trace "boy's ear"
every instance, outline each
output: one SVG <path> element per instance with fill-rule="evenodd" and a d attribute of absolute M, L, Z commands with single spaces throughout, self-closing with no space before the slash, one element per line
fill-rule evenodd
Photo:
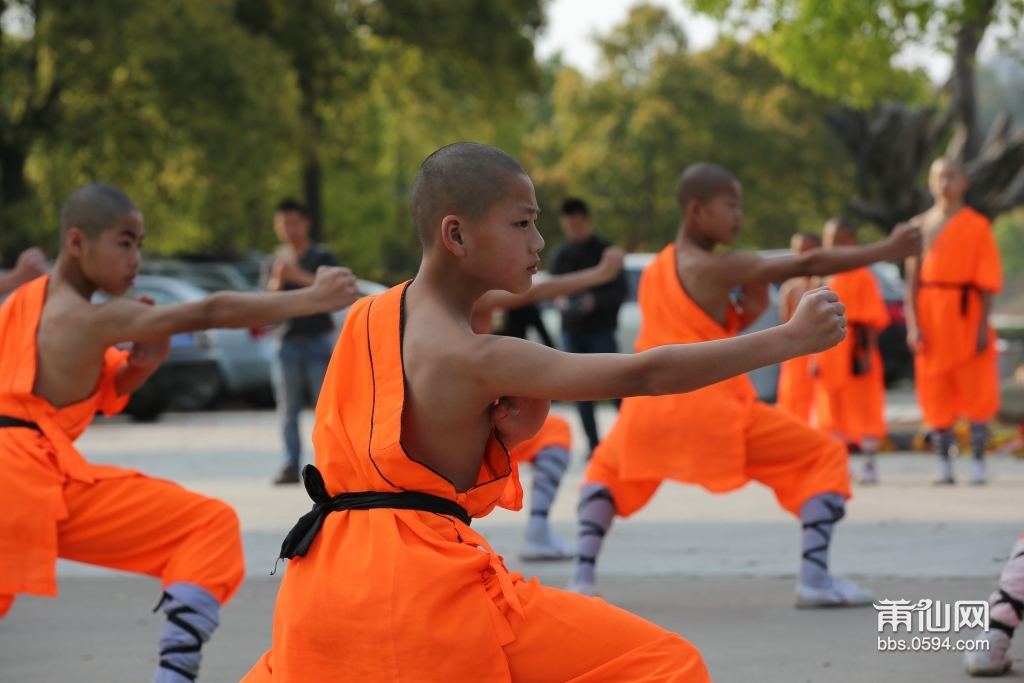
<path fill-rule="evenodd" d="M 85 244 L 89 239 L 87 235 L 80 229 L 76 227 L 70 227 L 65 236 L 64 247 L 71 256 L 77 259 L 82 259 L 84 252 Z"/>
<path fill-rule="evenodd" d="M 443 243 L 448 250 L 455 255 L 461 257 L 466 255 L 466 251 L 463 238 L 462 231 L 463 226 L 459 218 L 453 215 L 449 215 L 444 217 L 441 224 L 441 235 Z"/>

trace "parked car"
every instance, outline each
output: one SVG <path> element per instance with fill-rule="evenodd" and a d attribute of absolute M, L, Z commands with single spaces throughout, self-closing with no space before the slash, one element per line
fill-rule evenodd
<path fill-rule="evenodd" d="M 885 367 L 886 382 L 892 383 L 902 377 L 913 377 L 913 359 L 906 344 L 906 323 L 903 300 L 903 283 L 898 267 L 890 263 L 876 263 L 871 266 L 892 319 L 892 324 L 879 335 L 879 345 Z M 627 296 L 619 312 L 616 336 L 620 352 L 632 353 L 639 330 L 641 318 L 636 296 L 642 271 L 655 259 L 656 254 L 647 253 L 626 254 L 624 268 L 627 284 Z M 774 401 L 777 393 L 779 365 L 754 370 L 749 375 L 760 398 L 766 401 Z M 779 325 L 779 283 L 769 286 L 769 306 L 763 315 L 742 333 L 746 334 Z M 561 316 L 549 301 L 541 305 L 542 319 L 560 348 L 561 342 Z M 763 258 L 776 258 L 790 253 L 789 249 L 771 249 L 758 252 Z"/>

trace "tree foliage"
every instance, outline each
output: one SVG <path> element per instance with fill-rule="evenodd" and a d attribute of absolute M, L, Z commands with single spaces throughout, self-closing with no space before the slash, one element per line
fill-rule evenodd
<path fill-rule="evenodd" d="M 680 220 L 674 190 L 681 171 L 692 162 L 711 161 L 729 168 L 743 183 L 746 218 L 741 243 L 751 247 L 784 246 L 795 230 L 818 230 L 824 220 L 840 210 L 851 181 L 824 124 L 824 114 L 831 102 L 802 90 L 750 47 L 727 41 L 704 53 L 687 53 L 682 30 L 663 9 L 642 5 L 633 9 L 627 22 L 599 40 L 604 60 L 603 76 L 590 83 L 573 69 L 555 67 L 550 102 L 543 117 L 529 134 L 524 158 L 543 198 L 556 199 L 567 193 L 582 195 L 594 204 L 599 229 L 630 249 L 657 250 L 673 239 Z M 543 216 L 550 236 L 554 231 L 551 218 Z"/>

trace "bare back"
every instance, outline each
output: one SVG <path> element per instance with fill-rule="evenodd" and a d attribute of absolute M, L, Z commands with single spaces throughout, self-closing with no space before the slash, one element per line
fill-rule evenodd
<path fill-rule="evenodd" d="M 94 390 L 102 369 L 106 346 L 89 333 L 95 307 L 72 288 L 52 279 L 48 286 L 46 300 L 43 308 L 37 333 L 37 369 L 33 389 L 34 394 L 45 399 L 58 408 L 73 404 L 88 398 Z"/>
<path fill-rule="evenodd" d="M 736 283 L 728 276 L 729 265 L 722 255 L 714 254 L 682 241 L 676 240 L 676 259 L 677 271 L 680 282 L 687 295 L 710 316 L 720 324 L 725 327 L 730 304 L 730 294 Z"/>
<path fill-rule="evenodd" d="M 466 322 L 444 307 L 436 297 L 420 296 L 411 285 L 403 302 L 402 357 L 406 393 L 402 419 L 402 444 L 411 458 L 426 465 L 451 481 L 460 492 L 475 485 L 492 426 L 488 406 L 474 403 L 480 392 L 472 375 L 475 366 L 465 360 L 474 356 L 483 336 L 475 334 Z"/>

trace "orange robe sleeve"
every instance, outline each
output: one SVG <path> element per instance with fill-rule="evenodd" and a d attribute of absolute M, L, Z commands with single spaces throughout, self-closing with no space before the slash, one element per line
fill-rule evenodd
<path fill-rule="evenodd" d="M 608 450 L 618 454 L 620 476 L 626 480 L 658 480 L 668 478 L 684 482 L 700 483 L 711 491 L 727 491 L 741 486 L 749 480 L 745 472 L 746 439 L 742 428 L 757 395 L 748 377 L 743 375 L 693 392 L 655 397 L 631 397 L 623 401 L 618 420 L 605 441 Z M 636 343 L 637 352 L 668 344 L 693 343 L 733 337 L 738 331 L 738 319 L 731 313 L 725 328 L 713 319 L 686 294 L 678 279 L 674 246 L 670 245 L 661 252 L 642 275 L 638 296 L 642 317 L 641 327 Z"/>
<path fill-rule="evenodd" d="M 998 250 L 989 221 L 983 215 L 966 206 L 950 219 L 922 260 L 919 274 L 920 284 L 915 308 L 919 327 L 924 338 L 924 350 L 917 355 L 917 370 L 928 375 L 943 375 L 977 356 L 976 339 L 982 315 L 980 292 L 998 293 L 1002 288 L 1002 272 Z M 994 344 L 996 335 L 990 330 L 990 344 Z"/>
<path fill-rule="evenodd" d="M 129 397 L 118 397 L 113 383 L 117 369 L 126 359 L 129 352 L 110 349 L 105 354 L 103 367 L 92 395 L 82 401 L 59 409 L 32 393 L 36 372 L 36 333 L 44 302 L 49 278 L 41 277 L 19 288 L 0 307 L 0 415 L 36 424 L 38 428 L 0 428 L 0 544 L 0 594 L 27 593 L 52 596 L 56 594 L 55 565 L 58 553 L 57 524 L 68 515 L 61 492 L 68 481 L 91 483 L 99 479 L 136 475 L 134 471 L 88 463 L 73 444 L 98 412 L 112 414 L 121 410 Z"/>

